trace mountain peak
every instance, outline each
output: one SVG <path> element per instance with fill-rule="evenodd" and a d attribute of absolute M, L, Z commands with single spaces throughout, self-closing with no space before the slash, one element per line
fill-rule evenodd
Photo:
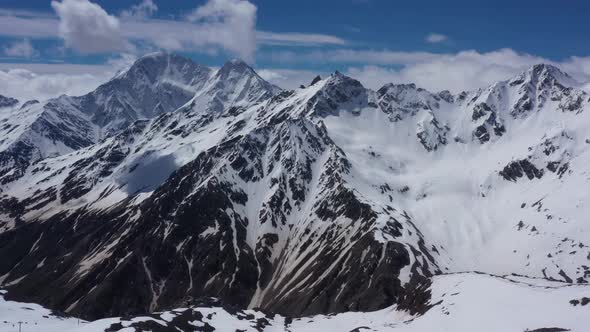
<path fill-rule="evenodd" d="M 255 70 L 251 67 L 244 61 L 240 59 L 233 59 L 224 63 L 224 65 L 219 69 L 215 75 L 217 81 L 224 81 L 228 80 L 233 81 L 238 80 L 242 78 L 252 78 L 261 84 L 270 86 L 270 83 L 266 82 L 263 78 L 258 75 Z"/>
<path fill-rule="evenodd" d="M 554 76 L 563 75 L 568 77 L 570 76 L 559 69 L 559 68 L 553 65 L 545 63 L 542 63 L 534 65 L 529 69 L 529 72 L 534 73 L 532 74 L 539 75 L 546 74 Z"/>
<path fill-rule="evenodd" d="M 19 101 L 17 99 L 0 95 L 0 108 L 3 107 L 10 107 L 15 105 L 18 104 Z"/>
<path fill-rule="evenodd" d="M 199 65 L 189 58 L 180 55 L 163 52 L 155 52 L 143 56 L 139 58 L 126 70 L 120 73 L 116 78 L 126 77 L 128 78 L 135 79 L 139 76 L 146 76 L 153 79 L 170 71 L 171 69 L 178 70 L 186 69 L 188 71 L 192 71 L 196 68 L 206 68 Z"/>
<path fill-rule="evenodd" d="M 544 82 L 548 83 L 553 82 L 557 82 L 563 85 L 570 86 L 575 86 L 579 84 L 569 75 L 557 67 L 553 65 L 545 63 L 540 63 L 532 66 L 528 69 L 515 77 L 509 81 L 511 86 L 518 85 L 523 83 L 527 84 L 531 83 L 535 85 L 540 82 Z"/>
<path fill-rule="evenodd" d="M 338 85 L 342 84 L 349 85 L 361 86 L 362 88 L 362 84 L 359 81 L 355 79 L 345 75 L 338 71 L 335 71 L 334 73 L 329 76 L 326 80 L 326 85 Z"/>
<path fill-rule="evenodd" d="M 281 89 L 266 81 L 261 77 L 244 61 L 240 59 L 233 59 L 228 61 L 207 81 L 205 89 L 197 94 L 192 100 L 193 108 L 200 109 L 207 109 L 214 112 L 221 112 L 231 106 L 246 105 L 252 104 L 267 98 L 273 95 Z"/>
<path fill-rule="evenodd" d="M 316 84 L 316 83 L 322 80 L 321 76 L 319 75 L 318 75 L 311 81 L 310 86 L 312 86 Z"/>
<path fill-rule="evenodd" d="M 228 61 L 221 67 L 220 72 L 224 72 L 224 71 L 228 72 L 230 71 L 241 72 L 245 72 L 249 71 L 251 72 L 255 71 L 244 61 L 240 59 L 232 59 Z"/>
<path fill-rule="evenodd" d="M 224 63 L 224 65 L 217 71 L 216 75 L 219 79 L 224 80 L 232 78 L 236 79 L 238 77 L 254 77 L 261 81 L 263 80 L 255 71 L 254 69 L 249 66 L 246 62 L 240 59 L 233 59 Z"/>
<path fill-rule="evenodd" d="M 394 92 L 398 93 L 402 91 L 416 90 L 420 91 L 424 90 L 421 88 L 417 88 L 416 84 L 412 83 L 387 83 L 378 90 L 377 89 L 377 94 L 381 96 L 387 93 Z"/>
<path fill-rule="evenodd" d="M 360 107 L 365 107 L 368 103 L 368 91 L 360 82 L 337 71 L 328 77 L 322 80 L 313 80 L 312 88 L 313 93 L 307 106 L 306 113 L 310 114 L 312 113 L 321 117 L 338 114 L 340 109 L 346 109 L 351 110 Z"/>
<path fill-rule="evenodd" d="M 236 66 L 248 66 L 248 65 L 244 60 L 237 58 L 233 58 L 226 62 L 229 64 Z"/>
<path fill-rule="evenodd" d="M 144 61 L 150 59 L 162 59 L 167 58 L 171 56 L 176 55 L 162 51 L 155 51 L 157 52 L 148 53 L 138 58 L 137 58 L 135 62 L 139 62 Z"/>
<path fill-rule="evenodd" d="M 88 94 L 80 98 L 83 111 L 92 114 L 94 122 L 103 128 L 104 132 L 109 133 L 115 132 L 124 128 L 137 119 L 147 119 L 152 118 L 162 113 L 173 111 L 191 99 L 197 91 L 202 88 L 211 75 L 211 69 L 196 63 L 190 58 L 179 55 L 162 52 L 154 52 L 138 58 L 128 69 L 121 72 L 112 79 Z"/>

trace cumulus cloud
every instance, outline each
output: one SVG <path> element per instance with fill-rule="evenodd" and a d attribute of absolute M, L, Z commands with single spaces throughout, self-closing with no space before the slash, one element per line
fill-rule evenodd
<path fill-rule="evenodd" d="M 158 6 L 151 0 L 144 0 L 140 3 L 132 6 L 128 9 L 121 12 L 121 17 L 125 18 L 138 19 L 146 19 L 152 16 L 158 10 Z"/>
<path fill-rule="evenodd" d="M 440 43 L 448 40 L 448 36 L 444 35 L 445 34 L 433 33 L 428 34 L 425 39 L 428 43 Z"/>
<path fill-rule="evenodd" d="M 256 30 L 256 6 L 246 0 L 210 0 L 194 10 L 188 16 L 178 19 L 158 19 L 151 17 L 158 9 L 153 0 L 145 0 L 121 12 L 119 17 L 111 16 L 97 4 L 86 0 L 55 0 L 51 3 L 58 15 L 52 16 L 45 13 L 0 9 L 0 35 L 13 37 L 38 38 L 64 38 L 66 45 L 82 53 L 92 53 L 130 51 L 133 44 L 139 45 L 143 48 L 157 48 L 171 51 L 198 52 L 208 54 L 217 54 L 221 49 L 246 59 L 252 59 L 257 45 L 272 45 L 306 47 L 315 47 L 325 45 L 347 45 L 345 40 L 336 36 L 318 33 L 278 32 Z"/>
<path fill-rule="evenodd" d="M 4 48 L 4 55 L 11 57 L 17 57 L 30 58 L 39 56 L 39 52 L 35 49 L 29 39 L 23 39 L 22 41 L 18 41 Z"/>
<path fill-rule="evenodd" d="M 51 5 L 59 17 L 59 34 L 64 40 L 66 46 L 84 54 L 116 52 L 128 50 L 131 46 L 122 35 L 119 20 L 115 17 L 110 15 L 100 6 L 87 0 L 63 0 L 61 1 L 52 1 Z"/>
<path fill-rule="evenodd" d="M 198 24 L 201 38 L 196 38 L 192 40 L 198 44 L 202 41 L 204 44 L 213 43 L 221 43 L 225 49 L 232 51 L 238 54 L 246 61 L 252 61 L 256 47 L 256 15 L 257 7 L 248 1 L 238 0 L 210 0 L 205 4 L 197 8 L 190 13 L 187 18 L 190 22 Z"/>

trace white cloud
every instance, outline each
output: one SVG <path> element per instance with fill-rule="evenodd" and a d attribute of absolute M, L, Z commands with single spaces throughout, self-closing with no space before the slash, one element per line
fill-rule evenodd
<path fill-rule="evenodd" d="M 307 52 L 280 51 L 261 54 L 259 57 L 273 62 L 287 64 L 302 63 L 300 64 L 319 63 L 328 64 L 337 63 L 382 64 L 380 65 L 401 64 L 416 63 L 435 59 L 439 56 L 438 54 L 423 52 L 410 52 L 383 50 L 335 49 L 337 50 L 318 50 Z"/>
<path fill-rule="evenodd" d="M 348 74 L 360 80 L 369 87 L 377 88 L 388 82 L 399 83 L 407 83 L 411 82 L 432 91 L 438 91 L 446 89 L 456 93 L 484 87 L 498 81 L 508 79 L 527 69 L 534 64 L 543 63 L 549 63 L 557 66 L 581 82 L 590 82 L 590 58 L 569 59 L 562 62 L 553 62 L 546 59 L 525 54 L 520 54 L 508 49 L 504 49 L 492 52 L 482 53 L 474 51 L 466 51 L 455 54 L 442 55 L 432 60 L 404 65 L 400 69 L 389 68 L 381 66 L 372 66 L 352 67 L 347 70 Z"/>
<path fill-rule="evenodd" d="M 362 52 L 358 53 L 346 52 L 340 53 L 347 55 L 334 58 L 332 64 L 333 68 L 342 60 L 342 72 L 361 81 L 367 87 L 377 89 L 386 83 L 414 83 L 431 91 L 450 90 L 455 93 L 466 90 L 473 90 L 513 76 L 537 63 L 550 63 L 559 67 L 579 81 L 585 84 L 585 88 L 590 90 L 590 57 L 573 57 L 560 62 L 552 62 L 543 58 L 521 53 L 508 49 L 503 49 L 485 53 L 466 51 L 449 54 L 436 54 L 386 51 L 380 55 L 375 52 Z M 131 64 L 135 56 L 126 54 L 103 65 L 41 64 L 20 64 L 0 63 L 0 90 L 5 94 L 22 99 L 35 98 L 40 99 L 52 97 L 62 94 L 80 95 L 91 90 L 114 75 L 117 70 Z M 312 78 L 319 74 L 323 77 L 327 74 L 321 71 L 292 69 L 286 68 L 263 68 L 257 70 L 262 77 L 275 84 L 284 88 L 295 89 L 301 84 L 308 85 Z M 366 65 L 350 65 L 351 59 L 361 63 L 361 55 L 369 55 L 365 60 Z M 311 59 L 324 59 L 314 51 Z M 303 60 L 310 58 L 303 52 L 300 56 Z M 13 71 L 12 68 L 26 69 Z"/>
<path fill-rule="evenodd" d="M 13 69 L 5 71 L 0 70 L 0 91 L 5 95 L 17 98 L 23 101 L 33 99 L 43 100 L 64 94 L 73 95 L 81 95 L 91 91 L 110 77 L 110 75 L 76 74 L 63 74 L 59 73 L 49 74 L 38 74 L 26 69 Z"/>
<path fill-rule="evenodd" d="M 573 57 L 560 62 L 556 62 L 540 57 L 505 49 L 482 53 L 471 50 L 454 53 L 441 54 L 422 52 L 400 52 L 392 51 L 352 50 L 343 49 L 339 50 L 304 52 L 286 52 L 272 53 L 262 55 L 268 60 L 280 63 L 284 66 L 291 64 L 316 64 L 330 65 L 334 68 L 340 66 L 347 75 L 358 79 L 369 88 L 377 89 L 386 83 L 413 83 L 432 91 L 438 91 L 446 89 L 456 93 L 466 90 L 481 88 L 500 80 L 505 80 L 538 63 L 549 63 L 557 66 L 581 82 L 590 82 L 590 57 Z M 300 78 L 296 71 L 284 71 L 282 81 L 291 85 L 284 87 L 293 87 L 306 82 Z"/>
<path fill-rule="evenodd" d="M 226 49 L 238 54 L 246 61 L 253 61 L 254 53 L 256 49 L 256 6 L 248 1 L 238 0 L 210 0 L 205 4 L 197 8 L 186 17 L 189 21 L 198 25 L 198 30 L 202 32 L 194 36 L 193 40 L 198 46 L 201 42 L 203 45 L 220 43 Z"/>
<path fill-rule="evenodd" d="M 29 39 L 24 39 L 21 41 L 16 42 L 9 46 L 4 48 L 4 55 L 11 57 L 17 57 L 30 58 L 39 56 L 39 52 L 34 48 Z"/>
<path fill-rule="evenodd" d="M 86 0 L 56 0 L 57 7 L 62 8 L 67 4 L 73 3 L 88 10 L 92 13 L 90 22 L 98 20 L 103 24 L 89 28 L 83 25 L 78 29 L 69 28 L 83 23 L 67 15 L 70 23 L 65 23 L 61 14 L 57 17 L 44 13 L 0 9 L 0 35 L 13 37 L 42 38 L 57 38 L 64 37 L 68 46 L 77 47 L 84 53 L 95 53 L 97 47 L 100 52 L 129 48 L 129 40 L 148 48 L 153 47 L 170 51 L 183 51 L 215 54 L 220 50 L 225 50 L 244 58 L 252 58 L 254 51 L 258 45 L 273 45 L 307 47 L 314 47 L 324 45 L 345 45 L 346 41 L 338 37 L 324 34 L 291 32 L 283 33 L 255 30 L 256 6 L 246 0 L 210 0 L 183 19 L 177 20 L 149 18 L 156 11 L 155 3 L 146 0 L 122 12 L 119 18 L 110 15 L 97 5 Z M 90 38 L 73 38 L 96 31 L 100 33 L 98 43 Z M 111 33 L 104 35 L 105 29 Z M 61 30 L 62 26 L 69 29 Z"/>
<path fill-rule="evenodd" d="M 84 54 L 116 52 L 129 50 L 130 45 L 122 35 L 119 20 L 115 17 L 110 15 L 100 6 L 87 0 L 62 0 L 61 2 L 52 0 L 51 5 L 56 12 L 60 19 L 59 28 L 59 34 L 64 40 L 66 46 Z"/>
<path fill-rule="evenodd" d="M 119 57 L 110 59 L 106 64 L 98 65 L 85 65 L 54 63 L 0 63 L 0 88 L 1 94 L 17 98 L 23 101 L 33 99 L 43 100 L 65 94 L 73 96 L 82 95 L 91 91 L 114 76 L 116 72 L 129 66 L 135 58 L 126 54 Z"/>
<path fill-rule="evenodd" d="M 151 0 L 143 0 L 140 4 L 134 5 L 128 9 L 121 12 L 121 17 L 125 18 L 138 19 L 146 19 L 152 16 L 158 10 L 158 6 Z"/>
<path fill-rule="evenodd" d="M 436 33 L 431 33 L 424 39 L 429 43 L 440 43 L 448 40 L 448 36 L 442 34 Z"/>
<path fill-rule="evenodd" d="M 257 31 L 257 40 L 262 43 L 268 45 L 293 46 L 310 46 L 317 45 L 315 46 L 326 45 L 345 45 L 346 41 L 338 37 L 322 34 L 313 34 L 291 33 L 277 33 L 261 31 Z"/>
<path fill-rule="evenodd" d="M 30 13 L 26 16 L 21 12 L 15 12 L 7 10 L 2 10 L 0 13 L 0 35 L 14 37 L 43 38 L 59 38 L 59 28 L 58 30 L 59 21 L 54 17 L 48 17 L 44 14 Z"/>
<path fill-rule="evenodd" d="M 525 54 L 520 54 L 508 49 L 504 49 L 492 52 L 482 53 L 474 51 L 464 51 L 454 54 L 441 54 L 434 57 L 417 62 L 400 62 L 401 68 L 390 68 L 375 66 L 365 66 L 349 68 L 348 73 L 358 78 L 369 87 L 376 88 L 387 82 L 400 83 L 407 83 L 411 82 L 432 91 L 438 91 L 446 89 L 456 92 L 475 89 L 486 86 L 494 82 L 507 79 L 537 63 L 549 62 L 545 59 Z"/>

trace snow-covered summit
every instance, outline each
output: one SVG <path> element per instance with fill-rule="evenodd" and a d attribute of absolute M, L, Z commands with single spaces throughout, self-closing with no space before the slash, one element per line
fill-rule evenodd
<path fill-rule="evenodd" d="M 173 111 L 191 99 L 207 82 L 212 72 L 210 68 L 195 63 L 190 59 L 177 55 L 159 52 L 147 55 L 138 59 L 127 69 L 86 95 L 74 97 L 64 95 L 41 103 L 35 102 L 27 102 L 17 109 L 13 107 L 7 109 L 0 113 L 0 135 L 0 181 L 6 182 L 21 177 L 25 167 L 40 159 L 61 155 L 88 146 L 125 129 L 135 121 L 141 119 L 150 119 L 162 114 Z"/>
<path fill-rule="evenodd" d="M 556 82 L 568 86 L 580 85 L 570 75 L 564 72 L 556 66 L 550 64 L 540 63 L 532 66 L 528 69 L 510 80 L 509 81 L 511 85 L 515 85 L 527 82 L 535 84 L 536 82 L 540 82 L 544 81 L 547 82 L 551 81 Z"/>
<path fill-rule="evenodd" d="M 219 113 L 226 109 L 233 107 L 245 106 L 253 104 L 269 98 L 280 91 L 280 89 L 261 78 L 244 60 L 234 59 L 227 62 L 212 75 L 190 102 L 191 107 L 197 111 L 203 111 Z"/>
<path fill-rule="evenodd" d="M 422 110 L 434 110 L 440 108 L 441 98 L 431 93 L 424 89 L 417 87 L 414 83 L 406 84 L 394 84 L 390 83 L 385 85 L 377 91 L 378 102 L 380 107 L 387 113 L 393 121 L 399 121 L 409 116 L 413 116 Z"/>

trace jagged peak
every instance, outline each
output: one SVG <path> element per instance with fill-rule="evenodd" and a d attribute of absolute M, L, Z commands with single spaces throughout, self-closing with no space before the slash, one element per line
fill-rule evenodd
<path fill-rule="evenodd" d="M 323 79 L 318 75 L 313 81 L 307 89 L 311 89 L 314 95 L 320 96 L 318 95 L 334 96 L 338 95 L 338 99 L 343 99 L 345 95 L 358 95 L 367 89 L 357 80 L 343 74 L 338 71 L 336 71 L 329 76 Z"/>
<path fill-rule="evenodd" d="M 210 72 L 212 69 L 194 62 L 191 58 L 176 54 L 159 51 L 147 54 L 136 59 L 131 66 L 124 70 L 119 72 L 112 80 L 129 79 L 137 79 L 137 77 L 146 76 L 151 80 L 155 80 L 158 77 L 167 73 L 173 68 L 173 71 L 184 70 L 206 72 Z"/>
<path fill-rule="evenodd" d="M 521 73 L 508 81 L 511 86 L 518 85 L 525 83 L 529 83 L 536 84 L 537 82 L 548 81 L 558 82 L 558 83 L 569 86 L 574 86 L 579 84 L 568 74 L 556 66 L 546 63 L 540 63 L 532 66 L 525 71 Z"/>
<path fill-rule="evenodd" d="M 15 105 L 19 103 L 20 102 L 16 99 L 11 97 L 7 97 L 2 95 L 0 95 L 0 107 L 10 107 Z"/>
<path fill-rule="evenodd" d="M 321 81 L 322 79 L 320 75 L 317 75 L 311 82 L 309 86 L 312 86 Z"/>
<path fill-rule="evenodd" d="M 337 114 L 340 109 L 352 109 L 366 106 L 369 102 L 369 90 L 364 87 L 359 81 L 337 71 L 325 78 L 320 80 L 314 79 L 314 84 L 310 85 L 302 94 L 305 98 L 306 102 L 305 113 L 319 115 L 320 117 L 332 114 Z"/>
<path fill-rule="evenodd" d="M 232 59 L 228 61 L 224 63 L 224 64 L 219 70 L 218 74 L 222 74 L 230 72 L 247 73 L 255 73 L 254 69 L 251 67 L 244 61 L 240 59 Z"/>
<path fill-rule="evenodd" d="M 423 88 L 419 87 L 413 83 L 387 83 L 377 91 L 378 98 L 385 99 L 394 100 L 398 102 L 403 102 L 404 100 L 408 102 L 415 102 L 415 100 L 430 100 L 433 102 L 442 99 L 448 102 L 453 102 L 453 97 L 451 93 L 445 90 L 435 94 Z"/>
<path fill-rule="evenodd" d="M 216 72 L 215 77 L 219 80 L 224 81 L 232 78 L 247 77 L 252 78 L 264 85 L 272 86 L 271 84 L 258 75 L 258 73 L 244 61 L 240 59 L 232 59 L 226 62 L 225 62 L 223 66 Z"/>
<path fill-rule="evenodd" d="M 325 82 L 324 86 L 331 86 L 350 85 L 359 87 L 364 89 L 364 86 L 357 80 L 353 78 L 343 74 L 337 70 L 328 77 L 323 80 Z"/>
<path fill-rule="evenodd" d="M 331 74 L 329 78 L 336 79 L 340 79 L 344 80 L 348 79 L 352 79 L 352 78 L 341 73 L 340 71 L 336 70 L 335 72 Z"/>
<path fill-rule="evenodd" d="M 224 64 L 214 75 L 213 80 L 214 84 L 220 84 L 222 81 L 224 86 L 230 82 L 237 82 L 245 79 L 266 90 L 270 93 L 273 94 L 281 90 L 280 88 L 270 83 L 264 79 L 249 65 L 244 61 L 240 59 L 231 59 Z"/>
<path fill-rule="evenodd" d="M 571 77 L 566 73 L 564 72 L 556 66 L 550 64 L 544 63 L 539 63 L 541 64 L 536 64 L 531 67 L 528 71 L 532 73 L 537 75 L 541 75 L 545 74 L 555 76 L 562 76 Z"/>
<path fill-rule="evenodd" d="M 420 91 L 425 91 L 425 90 L 416 86 L 416 84 L 412 83 L 386 83 L 386 84 L 382 86 L 379 90 L 377 90 L 378 95 L 383 95 L 390 92 L 397 92 L 413 90 Z"/>
<path fill-rule="evenodd" d="M 244 66 L 249 67 L 249 65 L 243 60 L 239 58 L 234 58 L 227 61 L 227 64 L 230 64 L 234 66 L 238 66 L 242 67 Z"/>

